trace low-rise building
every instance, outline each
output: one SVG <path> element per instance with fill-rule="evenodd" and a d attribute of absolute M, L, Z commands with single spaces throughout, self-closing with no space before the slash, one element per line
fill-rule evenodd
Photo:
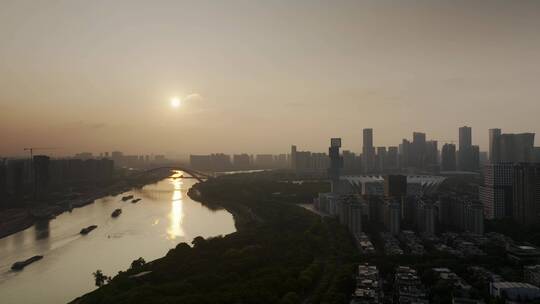
<path fill-rule="evenodd" d="M 355 235 L 356 243 L 357 241 L 357 246 L 362 254 L 368 255 L 377 253 L 376 252 L 373 244 L 369 238 L 365 233 L 362 233 Z"/>
<path fill-rule="evenodd" d="M 416 270 L 406 266 L 399 266 L 396 270 L 394 282 L 394 286 L 396 295 L 400 304 L 409 303 L 425 304 L 429 303 L 427 293 L 425 288 L 422 284 Z"/>
<path fill-rule="evenodd" d="M 498 297 L 503 298 L 508 300 L 525 302 L 530 301 L 537 299 L 540 299 L 540 288 L 537 287 L 528 283 L 518 282 L 496 282 L 494 283 L 490 283 L 490 295 L 494 297 Z"/>
<path fill-rule="evenodd" d="M 382 294 L 381 289 L 381 285 L 379 272 L 376 266 L 370 265 L 368 264 L 358 265 L 358 273 L 356 279 L 356 287 L 354 292 L 352 295 L 351 304 L 371 304 L 380 303 L 381 298 Z"/>
<path fill-rule="evenodd" d="M 507 257 L 516 263 L 523 264 L 536 263 L 540 262 L 540 249 L 532 245 L 528 244 L 522 245 L 512 245 L 508 246 L 507 251 Z"/>
<path fill-rule="evenodd" d="M 524 281 L 531 284 L 536 286 L 540 286 L 540 265 L 531 265 L 529 266 L 525 266 L 523 270 L 524 276 Z"/>
<path fill-rule="evenodd" d="M 384 245 L 384 254 L 389 256 L 396 255 L 403 255 L 403 251 L 400 247 L 399 242 L 392 234 L 383 232 L 382 234 L 381 232 L 381 237 L 383 241 Z"/>

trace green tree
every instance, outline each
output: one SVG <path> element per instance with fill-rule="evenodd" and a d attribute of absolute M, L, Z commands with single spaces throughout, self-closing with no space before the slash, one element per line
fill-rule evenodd
<path fill-rule="evenodd" d="M 145 262 L 144 258 L 141 257 L 135 260 L 131 263 L 131 269 L 138 269 L 142 267 L 146 264 L 146 260 Z"/>
<path fill-rule="evenodd" d="M 104 273 L 100 270 L 96 270 L 93 274 L 95 280 L 95 284 L 97 287 L 101 287 L 103 286 L 111 280 L 111 278 L 103 274 Z"/>
<path fill-rule="evenodd" d="M 289 292 L 283 296 L 280 303 L 283 304 L 296 304 L 301 302 L 301 300 L 299 296 L 294 292 Z"/>

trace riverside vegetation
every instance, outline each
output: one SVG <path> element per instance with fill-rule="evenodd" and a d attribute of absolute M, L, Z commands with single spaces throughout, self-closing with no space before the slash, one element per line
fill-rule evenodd
<path fill-rule="evenodd" d="M 346 303 L 354 288 L 354 263 L 356 252 L 353 241 L 346 229 L 333 219 L 322 218 L 295 204 L 309 202 L 320 192 L 328 191 L 328 183 L 315 181 L 304 183 L 281 182 L 274 174 L 242 174 L 220 177 L 197 184 L 190 189 L 189 196 L 212 208 L 224 208 L 233 214 L 238 231 L 228 235 L 205 239 L 198 237 L 193 240 L 192 247 L 183 242 L 169 251 L 165 257 L 148 263 L 133 263 L 131 268 L 118 274 L 108 284 L 72 302 L 86 304 L 129 303 Z"/>

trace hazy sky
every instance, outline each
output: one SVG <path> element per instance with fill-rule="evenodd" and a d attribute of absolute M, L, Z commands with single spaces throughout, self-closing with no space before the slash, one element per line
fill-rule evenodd
<path fill-rule="evenodd" d="M 301 149 L 326 150 L 330 137 L 342 137 L 345 149 L 360 151 L 362 128 L 373 127 L 375 146 L 396 145 L 415 130 L 426 132 L 429 139 L 457 140 L 459 126 L 473 126 L 473 141 L 486 149 L 488 127 L 499 127 L 508 132 L 540 131 L 540 1 L 411 1 L 149 1 L 48 1 L 0 0 L 0 154 L 18 154 L 26 146 L 50 146 L 60 148 L 48 154 L 68 154 L 81 151 L 97 152 L 119 150 L 129 153 L 155 153 L 180 154 L 217 152 L 238 153 L 286 152 L 293 143 Z M 171 108 L 169 99 L 175 95 L 184 100 L 179 108 Z"/>

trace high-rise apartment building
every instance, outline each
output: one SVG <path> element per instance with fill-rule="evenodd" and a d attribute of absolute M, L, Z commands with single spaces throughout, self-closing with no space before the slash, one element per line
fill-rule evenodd
<path fill-rule="evenodd" d="M 441 159 L 441 170 L 444 171 L 455 171 L 456 169 L 456 146 L 453 144 L 444 144 L 442 148 Z"/>
<path fill-rule="evenodd" d="M 501 129 L 497 128 L 492 128 L 494 129 L 489 129 L 489 160 L 491 163 L 495 163 L 500 161 L 500 147 L 499 138 L 501 134 Z"/>
<path fill-rule="evenodd" d="M 483 235 L 484 231 L 484 220 L 483 207 L 480 201 L 465 201 L 463 211 L 464 209 L 464 225 L 463 230 L 470 232 L 474 234 Z"/>
<path fill-rule="evenodd" d="M 296 152 L 297 154 L 297 149 L 296 145 L 292 145 L 291 147 L 290 160 L 291 169 L 296 170 L 296 156 L 297 158 Z"/>
<path fill-rule="evenodd" d="M 409 166 L 419 169 L 425 168 L 426 148 L 426 134 L 419 132 L 413 132 L 413 140 L 411 146 L 411 153 L 409 156 Z"/>
<path fill-rule="evenodd" d="M 533 133 L 523 133 L 519 134 L 502 134 L 499 136 L 500 162 L 531 162 L 533 158 L 534 140 L 535 134 Z"/>
<path fill-rule="evenodd" d="M 485 217 L 488 219 L 494 219 L 512 216 L 513 186 L 514 172 L 512 163 L 496 163 L 492 164 L 489 164 L 484 167 L 484 185 L 479 188 L 479 198 L 483 205 Z"/>
<path fill-rule="evenodd" d="M 459 149 L 461 150 L 465 150 L 471 147 L 472 145 L 472 128 L 467 126 L 462 126 L 464 127 L 459 128 Z"/>
<path fill-rule="evenodd" d="M 42 198 L 46 195 L 48 188 L 50 180 L 49 167 L 49 162 L 50 160 L 48 156 L 42 155 L 34 155 L 33 158 L 34 180 L 34 194 L 36 198 Z"/>
<path fill-rule="evenodd" d="M 426 142 L 425 147 L 425 160 L 424 158 L 425 167 L 428 168 L 432 169 L 438 165 L 438 141 L 434 140 L 431 140 Z"/>
<path fill-rule="evenodd" d="M 394 146 L 389 146 L 388 149 L 386 157 L 386 166 L 385 164 L 386 169 L 390 172 L 394 172 L 398 170 L 399 168 L 399 158 L 398 147 Z"/>
<path fill-rule="evenodd" d="M 467 171 L 477 171 L 479 168 L 480 151 L 478 146 L 472 146 L 472 128 L 465 126 L 460 128 L 459 129 L 459 141 L 458 162 L 458 166 L 460 170 Z"/>
<path fill-rule="evenodd" d="M 423 200 L 421 199 L 416 202 L 416 215 L 415 217 L 418 230 L 423 234 L 427 236 L 435 236 L 435 214 L 434 207 L 432 202 L 428 200 Z"/>
<path fill-rule="evenodd" d="M 522 224 L 532 224 L 538 221 L 540 210 L 540 164 L 536 163 L 520 163 L 513 166 L 513 218 L 518 222 Z"/>
<path fill-rule="evenodd" d="M 387 152 L 386 147 L 377 147 L 376 152 L 376 170 L 374 171 L 381 173 L 386 171 L 386 162 Z"/>
<path fill-rule="evenodd" d="M 234 155 L 233 156 L 233 164 L 236 170 L 237 169 L 244 170 L 249 169 L 251 165 L 250 160 L 250 156 L 247 154 L 236 154 Z"/>
<path fill-rule="evenodd" d="M 505 162 L 535 162 L 534 147 L 534 141 L 535 133 L 522 133 L 518 134 L 502 133 L 500 129 L 490 129 L 489 132 L 490 163 Z"/>
<path fill-rule="evenodd" d="M 383 203 L 382 208 L 383 222 L 386 228 L 391 234 L 396 235 L 401 231 L 401 205 L 398 199 L 391 198 L 387 199 Z"/>
<path fill-rule="evenodd" d="M 365 173 L 373 173 L 375 170 L 375 163 L 374 165 L 375 157 L 375 149 L 373 146 L 373 129 L 369 128 L 365 128 L 367 129 L 363 129 L 363 136 L 362 159 L 362 167 Z"/>
<path fill-rule="evenodd" d="M 328 176 L 331 182 L 331 193 L 339 193 L 340 174 L 343 167 L 343 158 L 340 154 L 341 142 L 341 138 L 332 138 L 330 142 L 329 153 L 330 165 L 328 169 Z"/>

